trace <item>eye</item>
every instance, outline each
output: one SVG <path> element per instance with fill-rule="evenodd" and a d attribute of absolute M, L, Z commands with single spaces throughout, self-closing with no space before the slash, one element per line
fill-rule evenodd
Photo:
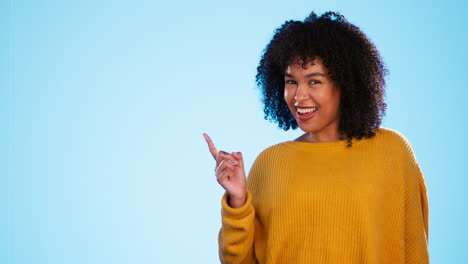
<path fill-rule="evenodd" d="M 297 83 L 293 80 L 287 80 L 286 79 L 285 84 L 295 84 Z"/>
<path fill-rule="evenodd" d="M 314 84 L 318 84 L 322 82 L 315 80 L 313 80 L 309 83 Z M 312 83 L 315 82 L 317 83 Z"/>

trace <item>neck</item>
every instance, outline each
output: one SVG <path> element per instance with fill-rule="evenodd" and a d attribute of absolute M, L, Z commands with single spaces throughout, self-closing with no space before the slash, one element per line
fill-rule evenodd
<path fill-rule="evenodd" d="M 330 133 L 326 134 L 324 134 L 307 132 L 301 136 L 294 141 L 297 141 L 313 143 L 321 143 L 332 142 L 341 141 L 340 137 L 340 133 L 338 132 L 331 134 Z"/>

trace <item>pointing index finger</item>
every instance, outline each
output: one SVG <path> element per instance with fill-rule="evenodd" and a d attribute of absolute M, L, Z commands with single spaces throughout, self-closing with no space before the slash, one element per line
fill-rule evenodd
<path fill-rule="evenodd" d="M 203 135 L 205 139 L 206 140 L 210 151 L 214 159 L 216 159 L 218 155 L 218 151 L 214 145 L 214 144 L 210 137 L 205 133 L 203 133 Z"/>

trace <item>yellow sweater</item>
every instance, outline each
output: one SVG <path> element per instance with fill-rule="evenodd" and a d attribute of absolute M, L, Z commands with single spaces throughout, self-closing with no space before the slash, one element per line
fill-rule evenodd
<path fill-rule="evenodd" d="M 290 141 L 279 143 L 264 150 L 256 159 L 249 173 L 247 181 L 247 201 L 241 208 L 229 208 L 227 191 L 222 198 L 222 224 L 218 238 L 220 259 L 222 263 L 338 263 L 375 264 L 392 263 L 429 263 L 428 242 L 428 202 L 425 182 L 420 168 L 408 140 L 400 132 L 381 127 L 374 138 L 353 139 L 352 149 L 345 149 L 346 141 L 319 143 L 310 143 Z"/>

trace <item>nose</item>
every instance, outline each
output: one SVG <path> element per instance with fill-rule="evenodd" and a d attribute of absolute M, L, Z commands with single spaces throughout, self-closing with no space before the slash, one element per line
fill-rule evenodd
<path fill-rule="evenodd" d="M 305 86 L 306 85 L 302 85 L 298 84 L 296 91 L 296 93 L 294 99 L 298 102 L 300 103 L 305 100 L 308 99 L 309 95 L 308 96 L 307 90 Z"/>

